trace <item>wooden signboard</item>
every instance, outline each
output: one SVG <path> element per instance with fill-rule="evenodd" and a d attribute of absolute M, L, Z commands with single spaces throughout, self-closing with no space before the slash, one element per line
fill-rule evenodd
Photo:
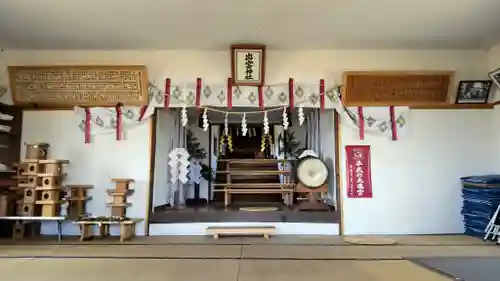
<path fill-rule="evenodd" d="M 361 71 L 349 71 L 344 73 L 344 80 L 342 94 L 342 98 L 345 104 L 351 106 L 382 106 L 399 105 L 404 106 L 438 104 L 446 103 L 449 90 L 449 85 L 452 80 L 453 72 L 407 72 L 403 71 L 391 72 Z"/>
<path fill-rule="evenodd" d="M 92 107 L 101 106 L 115 106 L 119 103 L 130 106 L 137 106 L 146 105 L 149 99 L 147 71 L 145 66 L 9 66 L 8 69 L 14 104 L 22 106 L 38 106 L 42 108 L 71 108 L 75 106 L 88 106 Z"/>

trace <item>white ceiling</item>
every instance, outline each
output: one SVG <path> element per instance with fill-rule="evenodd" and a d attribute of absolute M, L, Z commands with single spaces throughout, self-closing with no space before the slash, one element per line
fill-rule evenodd
<path fill-rule="evenodd" d="M 271 49 L 386 48 L 487 48 L 500 40 L 500 0 L 336 0 L 113 0 L 0 0 L 0 48 L 15 49 L 227 49 L 231 43 L 248 42 L 265 44 Z"/>

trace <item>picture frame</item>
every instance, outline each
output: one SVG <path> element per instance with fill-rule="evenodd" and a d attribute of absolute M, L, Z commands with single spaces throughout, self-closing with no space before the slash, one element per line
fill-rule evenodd
<path fill-rule="evenodd" d="M 464 80 L 460 81 L 457 89 L 455 104 L 483 104 L 488 102 L 489 95 L 491 90 L 492 82 L 491 80 Z"/>
<path fill-rule="evenodd" d="M 489 76 L 491 79 L 500 90 L 500 68 L 497 69 L 489 73 Z"/>
<path fill-rule="evenodd" d="M 231 45 L 231 68 L 232 82 L 234 86 L 257 86 L 264 85 L 265 81 L 265 55 L 266 49 L 265 45 L 250 44 Z"/>

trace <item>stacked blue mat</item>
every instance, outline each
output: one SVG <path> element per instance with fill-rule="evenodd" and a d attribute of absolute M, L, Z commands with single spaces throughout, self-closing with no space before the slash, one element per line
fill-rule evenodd
<path fill-rule="evenodd" d="M 500 202 L 500 175 L 486 175 L 482 176 L 474 176 L 461 178 L 463 185 L 462 193 L 463 203 L 461 214 L 463 215 L 463 220 L 465 228 L 465 234 L 476 237 L 484 237 L 485 233 L 484 231 L 491 218 Z"/>

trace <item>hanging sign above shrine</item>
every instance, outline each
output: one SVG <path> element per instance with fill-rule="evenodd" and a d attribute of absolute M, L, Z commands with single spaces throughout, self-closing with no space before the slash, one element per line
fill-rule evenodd
<path fill-rule="evenodd" d="M 389 72 L 367 71 L 348 71 L 344 73 L 344 82 L 343 86 L 342 99 L 346 105 L 353 106 L 380 106 L 401 105 L 406 106 L 428 104 L 446 103 L 449 90 L 449 85 L 452 80 L 453 72 L 445 71 L 414 72 L 400 71 Z"/>
<path fill-rule="evenodd" d="M 231 48 L 231 61 L 232 83 L 236 86 L 256 86 L 263 85 L 265 81 L 265 45 L 233 45 Z"/>
<path fill-rule="evenodd" d="M 53 108 L 72 108 L 76 106 L 104 107 L 115 106 L 119 103 L 130 106 L 139 106 L 148 104 L 149 99 L 147 71 L 145 66 L 22 66 L 9 66 L 8 69 L 14 104 L 22 106 L 35 106 Z"/>

